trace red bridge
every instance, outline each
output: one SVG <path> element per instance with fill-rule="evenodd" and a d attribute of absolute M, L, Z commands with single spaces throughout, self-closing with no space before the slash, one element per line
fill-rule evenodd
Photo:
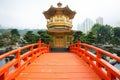
<path fill-rule="evenodd" d="M 2 60 L 7 57 L 11 55 L 13 55 L 16 57 L 1 67 L 0 68 L 0 80 L 120 80 L 120 70 L 116 69 L 113 65 L 109 64 L 108 62 L 103 59 L 103 55 L 109 56 L 110 58 L 114 59 L 118 62 L 120 62 L 120 57 L 116 56 L 111 53 L 98 48 L 91 45 L 85 44 L 78 41 L 78 43 L 72 44 L 70 46 L 70 52 L 64 52 L 50 53 L 50 46 L 39 42 L 35 44 L 28 45 L 17 49 L 6 53 L 2 55 L 0 55 L 0 60 Z M 24 50 L 25 51 L 24 54 L 21 55 L 21 54 Z"/>

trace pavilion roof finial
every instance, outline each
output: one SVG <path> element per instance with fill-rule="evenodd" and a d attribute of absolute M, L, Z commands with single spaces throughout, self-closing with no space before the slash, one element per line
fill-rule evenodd
<path fill-rule="evenodd" d="M 57 6 L 60 8 L 62 5 L 63 4 L 59 2 L 58 4 L 57 2 Z"/>

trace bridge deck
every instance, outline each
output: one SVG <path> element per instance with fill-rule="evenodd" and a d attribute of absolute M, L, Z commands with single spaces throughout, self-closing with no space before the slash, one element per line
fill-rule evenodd
<path fill-rule="evenodd" d="M 19 76 L 14 80 L 100 80 L 100 77 L 90 68 L 88 64 L 83 61 L 80 57 L 72 53 L 53 53 L 51 54 L 47 53 L 45 54 L 44 54 L 39 57 L 32 63 L 23 71 L 19 74 Z"/>

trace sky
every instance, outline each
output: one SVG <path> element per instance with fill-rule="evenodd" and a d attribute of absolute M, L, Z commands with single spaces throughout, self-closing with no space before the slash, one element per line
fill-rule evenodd
<path fill-rule="evenodd" d="M 93 20 L 94 21 L 99 17 L 103 17 L 104 23 L 104 24 L 108 24 L 112 26 L 120 26 L 120 0 L 0 0 L 0 25 L 4 27 L 14 28 L 23 29 L 46 29 L 46 20 L 43 14 L 43 12 L 49 9 L 52 4 L 55 7 L 57 7 L 57 3 L 60 2 L 61 2 L 63 7 L 65 7 L 67 4 L 71 10 L 76 11 L 76 14 L 73 20 L 73 29 L 76 30 L 77 28 L 78 22 L 79 24 L 81 23 L 87 18 L 89 18 Z"/>

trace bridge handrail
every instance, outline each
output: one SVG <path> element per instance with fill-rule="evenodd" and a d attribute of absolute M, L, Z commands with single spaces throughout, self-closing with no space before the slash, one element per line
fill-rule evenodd
<path fill-rule="evenodd" d="M 10 56 L 10 55 L 15 53 L 19 51 L 20 50 L 24 50 L 22 49 L 28 48 L 34 45 L 38 45 L 36 44 L 30 44 L 32 45 L 28 45 L 21 47 L 19 47 L 19 48 L 5 53 L 1 55 L 0 56 L 0 60 L 2 60 L 2 59 L 7 57 Z"/>
<path fill-rule="evenodd" d="M 75 53 L 79 55 L 79 56 L 83 58 L 83 60 L 85 60 L 93 69 L 99 76 L 101 76 L 102 79 L 107 80 L 116 80 L 117 78 L 120 79 L 120 70 L 119 70 L 109 63 L 102 58 L 102 55 L 105 55 L 110 57 L 111 58 L 112 58 L 118 62 L 120 62 L 120 57 L 117 56 L 111 53 L 101 49 L 94 46 L 83 43 L 82 44 L 79 40 L 78 42 L 70 45 L 70 51 Z M 88 50 L 91 49 L 95 50 L 96 54 L 93 53 Z"/>
<path fill-rule="evenodd" d="M 45 53 L 49 52 L 49 45 L 41 43 L 42 42 L 38 42 L 38 43 L 27 45 L 11 51 L 3 54 L 1 55 L 0 56 L 0 60 L 1 60 L 11 55 L 14 55 L 15 58 L 10 61 L 1 67 L 0 68 L 0 80 L 11 80 L 15 78 L 23 69 L 27 66 L 36 58 L 42 54 Z M 27 49 L 27 53 L 26 51 L 25 53 L 21 55 L 21 51 L 24 50 Z M 9 69 L 14 68 L 11 70 Z M 43 45 L 45 46 L 42 46 Z"/>
<path fill-rule="evenodd" d="M 118 61 L 119 63 L 120 61 L 120 57 L 117 56 L 112 54 L 112 53 L 109 52 L 99 48 L 91 45 L 86 44 L 82 44 L 82 45 L 87 47 L 90 48 L 91 48 L 98 51 L 99 52 L 100 52 L 98 55 L 97 53 L 97 57 L 101 52 L 101 54 L 103 54 L 109 56 L 109 57 L 114 59 Z"/>

